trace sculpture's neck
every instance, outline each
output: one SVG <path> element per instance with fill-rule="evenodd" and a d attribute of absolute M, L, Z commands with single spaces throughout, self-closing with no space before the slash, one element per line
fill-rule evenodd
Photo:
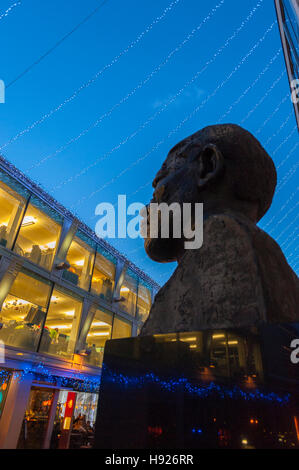
<path fill-rule="evenodd" d="M 241 221 L 243 220 L 245 223 L 249 221 L 248 217 L 241 212 L 237 210 L 234 210 L 230 208 L 224 208 L 222 209 L 209 207 L 210 210 L 204 210 L 203 221 L 203 223 L 211 217 L 215 215 L 224 214 L 229 215 Z M 181 250 L 177 252 L 177 263 L 180 264 L 183 258 L 188 251 L 184 249 L 184 244 L 182 244 Z M 251 223 L 255 223 L 252 220 Z M 203 243 L 205 242 L 203 239 Z"/>

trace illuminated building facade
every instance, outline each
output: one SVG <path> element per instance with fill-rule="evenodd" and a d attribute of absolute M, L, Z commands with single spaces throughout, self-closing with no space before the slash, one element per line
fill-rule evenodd
<path fill-rule="evenodd" d="M 298 127 L 299 130 L 299 49 L 299 0 L 275 0 L 275 3 L 278 21 L 281 38 L 284 54 L 288 76 L 292 94 L 292 98 Z"/>
<path fill-rule="evenodd" d="M 135 336 L 148 315 L 153 298 L 159 287 L 150 278 L 105 241 L 97 237 L 95 233 L 3 158 L 0 158 L 0 375 L 0 448 L 31 448 L 68 447 L 72 441 L 73 422 L 79 419 L 91 428 L 95 420 L 98 388 L 105 343 L 107 339 Z M 87 445 L 90 432 L 85 439 Z"/>

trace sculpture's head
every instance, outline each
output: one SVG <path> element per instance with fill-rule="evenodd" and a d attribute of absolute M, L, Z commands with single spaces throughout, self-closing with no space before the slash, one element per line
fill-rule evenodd
<path fill-rule="evenodd" d="M 272 159 L 254 136 L 243 128 L 232 124 L 209 126 L 188 137 L 172 148 L 153 182 L 154 191 L 152 202 L 169 204 L 176 202 L 180 204 L 200 202 L 204 203 L 204 215 L 229 210 L 236 211 L 243 214 L 255 223 L 260 220 L 270 207 L 276 186 L 276 171 Z M 150 258 L 156 261 L 163 262 L 176 261 L 183 251 L 184 240 L 170 237 L 169 239 L 151 238 L 149 232 L 145 240 L 145 249 Z M 147 223 L 150 227 L 150 217 Z"/>

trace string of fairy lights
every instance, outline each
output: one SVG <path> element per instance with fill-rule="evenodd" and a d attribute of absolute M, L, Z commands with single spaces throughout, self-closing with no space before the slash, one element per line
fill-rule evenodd
<path fill-rule="evenodd" d="M 284 164 L 295 150 L 299 144 L 297 142 L 285 158 L 278 166 L 278 168 Z M 151 181 L 149 181 L 149 182 L 144 185 L 143 185 L 131 194 L 132 197 L 132 195 L 137 193 L 142 189 L 148 186 L 149 185 Z M 143 249 L 143 245 L 135 250 L 133 250 L 128 253 L 129 255 L 133 254 L 138 251 Z M 270 115 L 264 122 L 268 123 L 274 116 L 275 113 L 271 113 L 271 117 Z M 291 175 L 286 175 L 289 177 L 287 178 L 283 178 L 282 182 L 285 184 L 287 183 L 287 179 L 291 179 L 290 178 L 294 172 L 294 170 Z M 289 140 L 290 136 L 289 136 L 283 141 L 283 145 L 284 144 Z M 295 196 L 296 192 L 294 192 L 292 196 L 292 198 L 289 198 L 290 200 Z M 161 274 L 161 276 L 158 276 L 157 279 L 164 276 L 164 274 Z M 256 110 L 258 106 L 254 106 L 254 110 Z M 294 206 L 290 211 L 290 212 L 294 210 L 295 208 Z M 279 186 L 276 195 L 279 193 Z M 279 148 L 283 147 L 280 143 Z M 284 99 L 280 102 L 284 102 L 285 100 Z M 276 224 L 275 227 L 276 227 L 280 224 Z M 292 130 L 291 136 L 294 132 Z M 290 202 L 288 199 L 287 203 Z M 273 88 L 272 86 L 271 91 Z"/>
<path fill-rule="evenodd" d="M 296 203 L 283 217 L 280 221 L 275 224 L 275 229 L 286 219 L 289 214 L 295 210 L 299 203 Z M 297 190 L 292 194 L 287 201 L 281 208 L 279 212 L 283 212 L 289 203 L 293 199 L 297 192 Z M 286 161 L 295 150 L 299 144 L 297 142 L 285 158 L 278 166 L 278 168 Z M 133 196 L 141 190 L 150 185 L 151 181 L 148 181 L 147 183 L 141 186 L 136 190 L 132 193 L 128 195 L 128 197 Z M 131 255 L 139 251 L 144 250 L 143 245 L 138 248 L 130 251 L 126 254 Z M 274 215 L 270 221 L 266 224 L 265 228 L 271 224 L 275 220 L 276 215 Z M 158 279 L 164 277 L 165 273 L 155 277 Z M 277 196 L 280 191 L 279 186 L 275 196 Z M 292 253 L 288 256 L 291 262 L 292 260 Z M 286 228 L 285 233 L 289 229 L 292 223 Z M 272 234 L 276 230 L 273 230 L 268 233 Z M 286 178 L 282 178 L 282 182 L 286 181 Z M 288 245 L 285 249 L 286 252 L 289 247 Z M 296 230 L 291 236 L 295 234 Z M 297 257 L 296 253 L 293 254 Z M 269 123 L 270 119 L 267 119 Z M 293 175 L 289 175 L 289 179 L 290 177 Z M 287 139 L 285 139 L 286 144 Z M 293 238 L 293 243 L 295 240 Z"/>
<path fill-rule="evenodd" d="M 274 88 L 281 80 L 286 73 L 287 72 L 283 71 L 282 72 L 276 79 L 268 89 L 266 92 L 254 106 L 246 115 L 241 121 L 242 126 L 256 110 L 265 100 L 267 98 Z"/>
<path fill-rule="evenodd" d="M 295 151 L 299 145 L 299 142 L 296 142 L 296 143 L 289 152 L 285 158 L 281 161 L 277 167 L 277 171 L 278 170 L 285 164 Z"/>
<path fill-rule="evenodd" d="M 238 386 L 230 387 L 213 382 L 202 385 L 191 383 L 187 378 L 182 375 L 166 377 L 162 377 L 151 371 L 143 374 L 133 375 L 126 375 L 122 373 L 118 373 L 104 364 L 103 367 L 103 372 L 105 375 L 105 381 L 115 383 L 125 388 L 130 387 L 134 389 L 142 388 L 149 384 L 156 384 L 163 390 L 167 392 L 174 393 L 180 390 L 180 393 L 185 393 L 194 396 L 207 397 L 212 394 L 213 396 L 217 395 L 219 399 L 242 400 L 249 402 L 260 402 L 261 404 L 271 402 L 281 407 L 289 403 L 291 399 L 290 393 L 279 394 L 272 392 L 268 393 L 257 388 L 249 392 L 244 390 Z"/>
<path fill-rule="evenodd" d="M 266 229 L 270 225 L 274 225 L 273 229 L 269 231 L 269 235 L 274 235 L 277 233 L 276 238 L 278 240 L 295 224 L 298 219 L 298 215 L 282 230 L 278 234 L 277 230 L 292 212 L 298 207 L 299 203 L 297 202 L 285 213 L 281 219 L 274 223 L 273 223 L 278 217 L 280 213 L 284 213 L 285 209 L 298 193 L 298 186 L 296 189 L 280 209 L 263 228 Z M 299 230 L 297 226 L 294 231 L 280 244 L 294 269 L 297 267 L 298 254 L 297 249 L 290 253 L 289 252 L 290 247 L 297 241 L 299 237 L 298 234 Z M 296 162 L 293 168 L 279 181 L 278 188 L 276 192 L 276 198 L 283 187 L 293 175 L 298 167 Z M 155 275 L 158 282 L 161 279 L 172 272 L 173 268 L 171 265 L 169 272 Z M 150 181 L 139 188 L 130 195 L 128 197 L 139 192 L 141 190 L 149 185 L 152 182 Z M 142 250 L 144 251 L 143 245 L 138 248 L 127 253 L 128 255 L 132 255 L 137 252 Z M 291 153 L 293 153 L 299 144 L 297 142 L 285 159 L 288 159 Z"/>
<path fill-rule="evenodd" d="M 280 208 L 278 212 L 274 215 L 272 217 L 263 227 L 265 230 L 272 224 L 274 225 L 274 229 L 270 230 L 268 234 L 274 234 L 277 229 L 299 205 L 299 202 L 296 202 L 285 214 L 284 212 L 288 205 L 294 198 L 298 192 L 299 186 L 296 189 L 287 200 Z M 151 184 L 152 180 L 149 180 L 147 183 L 142 185 L 133 192 L 126 197 L 131 197 L 137 194 Z M 291 155 L 299 145 L 298 141 L 285 158 L 277 167 L 279 169 Z M 139 251 L 144 250 L 143 245 L 135 249 L 128 252 L 127 251 L 127 255 L 131 255 Z M 278 217 L 280 213 L 284 213 L 283 217 L 277 222 L 273 224 L 274 220 Z M 287 252 L 290 244 L 286 246 L 284 251 Z M 293 252 L 289 255 L 289 259 L 292 259 Z M 286 241 L 281 246 L 285 245 L 288 240 L 287 238 Z M 279 189 L 276 193 L 276 197 L 279 193 Z M 295 229 L 295 232 L 291 234 L 291 239 L 293 234 L 297 231 Z M 296 241 L 296 239 L 293 239 L 292 242 Z M 267 120 L 269 122 L 271 118 Z M 165 275 L 161 274 L 161 277 Z"/>
<path fill-rule="evenodd" d="M 299 204 L 297 201 L 294 206 L 290 208 L 288 212 L 277 222 L 273 224 L 274 220 L 278 216 L 280 212 L 283 212 L 298 192 L 298 188 L 297 188 L 288 199 L 284 205 L 280 208 L 279 213 L 275 214 L 268 223 L 264 227 L 265 230 L 269 225 L 274 224 L 274 229 L 270 230 L 269 232 L 271 235 L 276 233 L 277 229 L 281 224 L 298 206 Z M 291 169 L 278 183 L 276 194 L 276 198 L 277 197 L 284 185 L 288 182 L 295 172 L 299 165 L 296 163 Z M 282 247 L 287 243 L 290 238 L 292 239 L 291 243 L 284 248 L 284 250 L 288 256 L 290 263 L 293 259 L 297 259 L 298 255 L 296 252 L 288 254 L 288 250 L 292 243 L 293 243 L 298 239 L 292 238 L 298 230 L 296 228 L 295 231 L 287 238 L 283 244 L 281 244 Z M 299 144 L 298 141 L 292 148 L 285 158 L 277 166 L 278 169 L 286 162 L 295 151 Z M 292 221 L 276 238 L 277 240 L 288 231 L 291 226 L 297 221 L 297 217 Z M 151 182 L 151 181 L 141 186 L 129 196 L 129 197 L 137 193 L 141 190 L 148 186 Z M 290 136 L 294 134 L 294 128 L 293 131 L 284 139 L 283 144 L 279 144 L 279 149 L 289 140 Z M 128 252 L 128 255 L 134 254 L 135 252 L 143 250 L 143 246 L 141 246 L 135 250 Z M 273 116 L 273 112 L 271 118 L 266 118 L 268 123 Z M 274 152 L 276 155 L 276 148 Z M 162 273 L 160 277 L 164 276 Z"/>
<path fill-rule="evenodd" d="M 77 174 L 65 179 L 60 183 L 51 189 L 54 191 L 72 182 L 87 173 L 91 169 L 110 156 L 128 142 L 132 139 L 144 129 L 166 110 L 186 89 L 186 88 L 191 86 L 199 77 L 216 59 L 228 46 L 233 39 L 235 39 L 240 32 L 251 18 L 258 7 L 254 8 L 236 30 L 224 43 L 196 74 L 179 89 L 176 94 L 172 96 L 152 115 L 133 132 L 122 140 L 110 150 L 103 155 L 99 156 L 96 160 L 82 169 Z M 272 30 L 274 24 L 266 31 L 265 36 Z M 151 154 L 156 148 L 156 144 L 152 149 Z M 261 43 L 265 39 L 263 36 Z M 261 4 L 259 1 L 257 5 Z M 164 143 L 162 142 L 158 147 Z"/>
<path fill-rule="evenodd" d="M 272 140 L 278 136 L 278 135 L 283 129 L 289 121 L 290 119 L 293 115 L 293 110 L 291 110 L 291 112 L 287 115 L 286 119 L 282 122 L 278 129 L 265 141 L 265 145 L 268 145 Z"/>
<path fill-rule="evenodd" d="M 264 0 L 259 0 L 239 26 L 191 79 L 187 80 L 179 90 L 160 105 L 159 109 L 109 151 L 101 155 L 74 174 L 60 182 L 51 189 L 55 191 L 77 180 L 108 158 L 155 121 L 165 111 L 193 84 L 239 35 L 263 4 Z M 157 150 L 199 112 L 223 88 L 254 53 L 274 29 L 278 22 L 274 21 L 259 39 L 242 58 L 227 76 L 181 121 L 146 152 L 117 174 L 87 195 L 81 197 L 71 208 L 74 212 L 84 203 L 117 181 L 130 170 L 145 160 Z M 40 159 L 30 166 L 27 171 L 37 168 L 50 159 L 60 154 L 73 144 L 96 128 L 118 108 L 125 103 L 147 84 L 184 46 L 190 42 L 219 10 L 224 4 L 226 0 L 221 0 L 215 5 L 204 19 L 194 28 L 187 35 L 149 74 L 107 111 L 100 116 L 77 135 L 51 153 Z M 6 148 L 39 126 L 79 96 L 81 92 L 93 84 L 109 69 L 131 50 L 137 46 L 140 41 L 176 7 L 182 0 L 173 0 L 168 5 L 136 38 L 117 55 L 57 106 L 53 108 L 14 136 L 0 147 L 0 151 Z M 278 241 L 285 235 L 289 235 L 280 243 L 294 267 L 298 265 L 298 252 L 291 247 L 297 239 L 298 229 L 294 230 L 289 234 L 297 220 L 298 216 L 293 217 L 289 224 L 284 224 L 299 206 L 294 197 L 298 194 L 298 186 L 267 223 L 263 224 L 263 228 L 272 227 L 270 231 Z M 297 154 L 299 142 L 291 143 L 297 127 L 295 125 L 290 131 L 276 146 L 270 153 L 274 160 L 279 174 L 279 178 L 275 197 L 277 197 L 296 173 L 299 163 L 292 161 L 293 156 Z M 217 123 L 222 123 L 241 102 L 265 76 L 281 55 L 280 47 L 253 80 L 239 95 L 219 117 Z M 241 126 L 262 108 L 263 103 L 286 76 L 284 69 L 271 83 L 267 90 L 247 112 L 240 122 Z M 262 122 L 254 133 L 256 135 L 267 134 L 266 129 L 271 121 L 287 103 L 290 94 L 288 92 Z M 292 109 L 271 136 L 266 136 L 262 144 L 266 147 L 277 140 L 289 126 L 293 115 Z M 148 187 L 152 181 L 148 181 L 126 196 L 131 197 Z M 6 16 L 15 8 L 23 2 L 19 1 L 14 3 L 0 16 L 0 20 Z M 281 161 L 277 162 L 276 158 L 290 143 L 291 147 Z M 282 169 L 288 163 L 292 165 L 282 174 Z M 142 247 L 130 251 L 128 254 L 137 253 Z M 155 275 L 156 279 L 162 278 L 165 273 Z"/>
<path fill-rule="evenodd" d="M 62 102 L 56 107 L 52 109 L 37 120 L 18 133 L 7 142 L 0 147 L 0 151 L 1 151 L 38 126 L 43 123 L 57 112 L 61 110 L 69 103 L 79 96 L 81 92 L 89 87 L 101 77 L 105 71 L 109 69 L 114 65 L 140 42 L 144 37 L 147 34 L 157 25 L 161 22 L 164 18 L 181 0 L 173 0 L 163 11 L 160 15 L 153 20 L 133 41 L 117 55 L 107 64 L 103 67 L 87 81 L 84 83 Z"/>
<path fill-rule="evenodd" d="M 21 72 L 15 77 L 6 85 L 6 90 L 13 85 L 21 79 L 27 74 L 35 67 L 39 64 L 54 51 L 59 47 L 72 35 L 81 27 L 87 23 L 109 0 L 103 0 L 100 4 L 77 24 L 61 38 L 55 42 L 52 46 L 36 59 Z"/>
<path fill-rule="evenodd" d="M 275 115 L 277 114 L 281 107 L 286 101 L 289 97 L 289 93 L 287 93 L 282 99 L 271 114 L 265 119 L 261 125 L 255 132 L 256 135 L 259 135 L 264 128 Z"/>
<path fill-rule="evenodd" d="M 0 21 L 6 17 L 17 7 L 21 5 L 22 1 L 17 1 L 19 2 L 15 2 L 8 7 L 3 13 L 0 13 Z"/>
<path fill-rule="evenodd" d="M 281 148 L 295 133 L 297 129 L 297 126 L 295 125 L 292 130 L 290 134 L 279 144 L 272 153 L 273 158 Z"/>
<path fill-rule="evenodd" d="M 261 71 L 255 79 L 240 95 L 229 107 L 221 116 L 217 121 L 216 124 L 218 124 L 224 121 L 234 108 L 234 107 L 238 105 L 241 101 L 252 89 L 260 80 L 265 74 L 273 64 L 275 61 L 280 55 L 282 51 L 280 47 L 277 52 L 274 55 L 269 61 L 262 71 Z"/>
<path fill-rule="evenodd" d="M 294 198 L 297 193 L 299 186 L 297 186 L 296 190 L 295 190 L 283 205 L 282 205 L 277 213 L 273 215 L 269 221 L 263 225 L 264 229 L 267 229 L 273 222 L 278 215 L 285 210 L 288 205 Z"/>
<path fill-rule="evenodd" d="M 90 199 L 100 192 L 105 189 L 117 179 L 125 173 L 130 169 L 135 166 L 139 163 L 147 158 L 156 150 L 167 140 L 179 131 L 183 125 L 196 115 L 208 102 L 212 97 L 214 97 L 241 67 L 253 53 L 257 48 L 265 39 L 268 33 L 272 30 L 275 23 L 272 23 L 272 25 L 266 29 L 265 33 L 261 37 L 243 58 L 239 62 L 223 81 L 200 103 L 200 105 L 196 106 L 191 113 L 186 116 L 177 126 L 170 131 L 166 137 L 162 139 L 153 146 L 150 151 L 145 154 L 139 158 L 134 162 L 126 168 L 118 175 L 108 182 L 99 188 L 91 192 L 86 196 L 79 199 L 74 207 L 78 207 L 85 201 Z M 64 184 L 72 181 L 80 175 L 78 174 L 67 180 Z M 87 167 L 91 169 L 91 164 Z M 81 177 L 82 172 L 80 172 Z M 95 166 L 95 163 L 92 165 Z M 57 186 L 54 188 L 57 189 Z"/>
<path fill-rule="evenodd" d="M 111 116 L 114 111 L 118 109 L 121 105 L 125 103 L 132 97 L 150 81 L 171 59 L 178 52 L 200 31 L 203 25 L 207 23 L 224 3 L 225 0 L 221 0 L 200 23 L 200 24 L 189 33 L 166 57 L 156 68 L 152 70 L 150 74 L 144 79 L 128 93 L 117 103 L 113 105 L 110 109 L 94 121 L 91 125 L 84 129 L 76 136 L 67 141 L 67 143 L 61 146 L 53 152 L 40 160 L 26 170 L 27 172 L 41 165 L 50 159 L 56 156 L 67 149 L 67 148 L 87 134 L 93 129 L 97 127 L 107 118 Z M 155 118 L 151 118 L 149 122 Z"/>
<path fill-rule="evenodd" d="M 282 243 L 280 244 L 283 249 L 286 250 L 296 241 L 297 241 L 299 237 L 298 232 L 298 227 L 296 227 Z M 297 235 L 296 237 L 294 236 Z"/>

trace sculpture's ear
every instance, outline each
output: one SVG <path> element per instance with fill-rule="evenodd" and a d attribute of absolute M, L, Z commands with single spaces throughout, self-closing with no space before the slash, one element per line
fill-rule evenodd
<path fill-rule="evenodd" d="M 222 154 L 216 145 L 212 144 L 207 144 L 203 149 L 198 156 L 198 188 L 203 189 L 208 183 L 212 182 L 218 178 L 222 172 L 224 168 L 224 158 Z"/>

